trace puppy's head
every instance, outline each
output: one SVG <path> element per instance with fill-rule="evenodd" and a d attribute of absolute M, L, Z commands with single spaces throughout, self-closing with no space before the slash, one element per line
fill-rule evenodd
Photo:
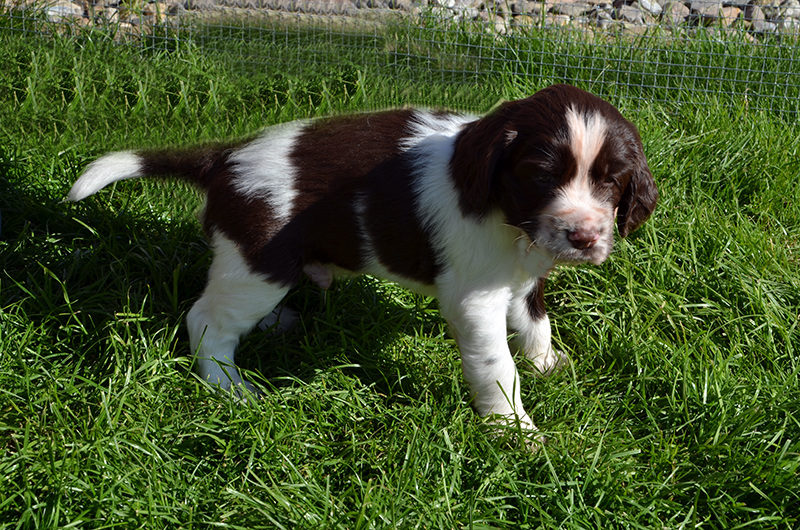
<path fill-rule="evenodd" d="M 658 196 L 657 187 L 647 164 L 637 129 L 610 104 L 589 93 L 568 85 L 555 85 L 538 92 L 529 98 L 505 103 L 488 116 L 467 125 L 458 137 L 451 164 L 453 176 L 461 193 L 461 207 L 464 214 L 479 217 L 494 208 L 500 208 L 510 224 L 520 229 L 535 246 L 551 255 L 557 261 L 602 263 L 608 256 L 613 245 L 613 228 L 615 221 L 622 238 L 634 230 L 648 218 L 655 208 Z"/>

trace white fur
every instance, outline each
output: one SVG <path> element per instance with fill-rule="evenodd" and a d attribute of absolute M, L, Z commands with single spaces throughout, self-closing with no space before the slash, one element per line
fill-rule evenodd
<path fill-rule="evenodd" d="M 359 229 L 359 234 L 362 239 L 360 251 L 363 258 L 367 264 L 366 268 L 376 270 L 378 266 L 382 268 L 376 272 L 380 272 L 386 268 L 378 265 L 374 244 L 370 236 L 365 217 L 366 207 L 366 197 L 361 193 L 357 193 L 354 200 L 353 206 Z"/>
<path fill-rule="evenodd" d="M 608 127 L 603 118 L 595 114 L 584 115 L 570 109 L 566 115 L 570 130 L 570 146 L 578 165 L 576 177 L 566 186 L 560 189 L 557 195 L 542 215 L 542 222 L 536 236 L 535 244 L 545 249 L 558 260 L 570 261 L 578 253 L 569 240 L 565 229 L 572 230 L 582 229 L 599 232 L 599 239 L 594 245 L 592 262 L 599 264 L 607 258 L 613 245 L 613 228 L 614 224 L 613 206 L 594 195 L 589 173 L 593 162 L 602 148 Z"/>
<path fill-rule="evenodd" d="M 596 114 L 582 114 L 570 107 L 566 116 L 570 131 L 570 137 L 571 147 L 579 165 L 578 174 L 583 175 L 587 174 L 591 164 L 597 156 L 604 143 L 608 127 L 603 118 Z"/>
<path fill-rule="evenodd" d="M 133 152 L 125 151 L 110 153 L 91 163 L 73 186 L 68 195 L 68 201 L 78 201 L 91 195 L 109 184 L 122 180 L 133 178 L 141 176 L 141 158 Z"/>
<path fill-rule="evenodd" d="M 403 140 L 401 144 L 403 148 L 409 149 L 415 146 L 421 141 L 435 135 L 442 135 L 447 137 L 451 137 L 456 133 L 465 125 L 478 119 L 477 116 L 457 114 L 436 114 L 426 111 L 418 110 L 413 113 L 413 117 L 410 127 L 411 134 Z"/>
<path fill-rule="evenodd" d="M 234 356 L 240 337 L 249 331 L 267 314 L 271 313 L 287 293 L 290 288 L 270 282 L 261 275 L 250 272 L 245 260 L 232 241 L 219 233 L 214 233 L 211 239 L 214 256 L 209 272 L 208 282 L 203 294 L 188 313 L 187 320 L 191 348 L 196 357 L 195 369 L 204 380 L 227 391 L 232 390 L 240 396 L 245 389 L 253 392 L 253 386 L 243 380 L 235 364 Z"/>
<path fill-rule="evenodd" d="M 457 342 L 460 350 L 464 375 L 471 389 L 473 405 L 481 416 L 496 415 L 508 418 L 517 418 L 523 428 L 535 429 L 521 402 L 519 378 L 507 341 L 506 315 L 512 296 L 512 288 L 518 277 L 525 276 L 523 263 L 529 252 L 517 244 L 520 231 L 507 225 L 499 213 L 491 214 L 480 220 L 465 218 L 459 209 L 459 195 L 448 172 L 457 133 L 465 122 L 450 122 L 450 127 L 436 128 L 434 120 L 427 120 L 427 124 L 434 134 L 420 137 L 413 142 L 409 138 L 408 145 L 419 151 L 415 182 L 420 200 L 419 215 L 430 231 L 437 254 L 444 257 L 445 269 L 436 280 L 436 288 L 441 312 Z"/>
<path fill-rule="evenodd" d="M 540 318 L 534 319 L 530 315 L 526 300 L 532 289 L 536 289 L 538 281 L 536 277 L 520 282 L 509 303 L 507 318 L 509 328 L 517 333 L 512 340 L 514 348 L 522 351 L 528 360 L 532 362 L 537 373 L 542 376 L 547 376 L 552 374 L 567 363 L 567 358 L 552 346 L 550 322 L 546 314 Z"/>
<path fill-rule="evenodd" d="M 273 214 L 278 222 L 273 228 L 276 232 L 287 222 L 291 216 L 297 192 L 294 184 L 296 179 L 296 169 L 291 160 L 289 155 L 297 137 L 308 123 L 304 121 L 297 121 L 268 128 L 261 136 L 234 153 L 230 159 L 234 164 L 235 178 L 234 185 L 237 191 L 245 196 L 263 199 L 272 208 Z"/>
<path fill-rule="evenodd" d="M 300 314 L 296 311 L 285 306 L 276 308 L 257 324 L 258 329 L 264 331 L 271 330 L 274 335 L 279 335 L 290 331 L 300 319 Z"/>

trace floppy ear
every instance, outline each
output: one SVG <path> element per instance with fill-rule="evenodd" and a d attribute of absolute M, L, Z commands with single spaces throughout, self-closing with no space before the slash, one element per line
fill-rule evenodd
<path fill-rule="evenodd" d="M 655 209 L 658 198 L 658 190 L 653 177 L 645 162 L 640 162 L 629 183 L 623 192 L 617 211 L 617 224 L 620 235 L 625 237 L 644 223 Z"/>
<path fill-rule="evenodd" d="M 504 150 L 516 136 L 516 131 L 506 130 L 506 119 L 496 113 L 469 124 L 459 134 L 456 140 L 455 149 L 450 164 L 451 171 L 461 196 L 461 206 L 465 213 L 482 215 L 488 209 L 494 178 Z"/>

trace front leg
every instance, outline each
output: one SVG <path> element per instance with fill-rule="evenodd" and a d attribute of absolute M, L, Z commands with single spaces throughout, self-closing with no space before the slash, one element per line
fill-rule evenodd
<path fill-rule="evenodd" d="M 535 278 L 521 284 L 513 293 L 508 312 L 508 326 L 516 332 L 516 336 L 512 340 L 512 345 L 514 349 L 522 350 L 527 358 L 533 363 L 538 373 L 543 376 L 550 375 L 567 365 L 567 357 L 552 347 L 550 322 L 544 306 L 544 278 Z"/>
<path fill-rule="evenodd" d="M 496 290 L 473 291 L 457 296 L 440 296 L 440 311 L 447 321 L 460 350 L 464 375 L 469 385 L 472 397 L 472 404 L 480 416 L 499 415 L 511 420 L 518 419 L 523 429 L 536 430 L 535 426 L 524 409 L 521 398 L 519 376 L 507 342 L 506 313 L 511 295 L 508 287 Z"/>

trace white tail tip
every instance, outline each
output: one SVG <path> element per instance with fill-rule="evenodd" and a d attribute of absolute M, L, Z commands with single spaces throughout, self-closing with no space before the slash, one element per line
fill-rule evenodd
<path fill-rule="evenodd" d="M 73 186 L 68 195 L 68 200 L 73 202 L 81 200 L 95 193 L 107 185 L 122 180 L 142 176 L 142 158 L 133 152 L 127 151 L 107 154 L 89 165 Z"/>

